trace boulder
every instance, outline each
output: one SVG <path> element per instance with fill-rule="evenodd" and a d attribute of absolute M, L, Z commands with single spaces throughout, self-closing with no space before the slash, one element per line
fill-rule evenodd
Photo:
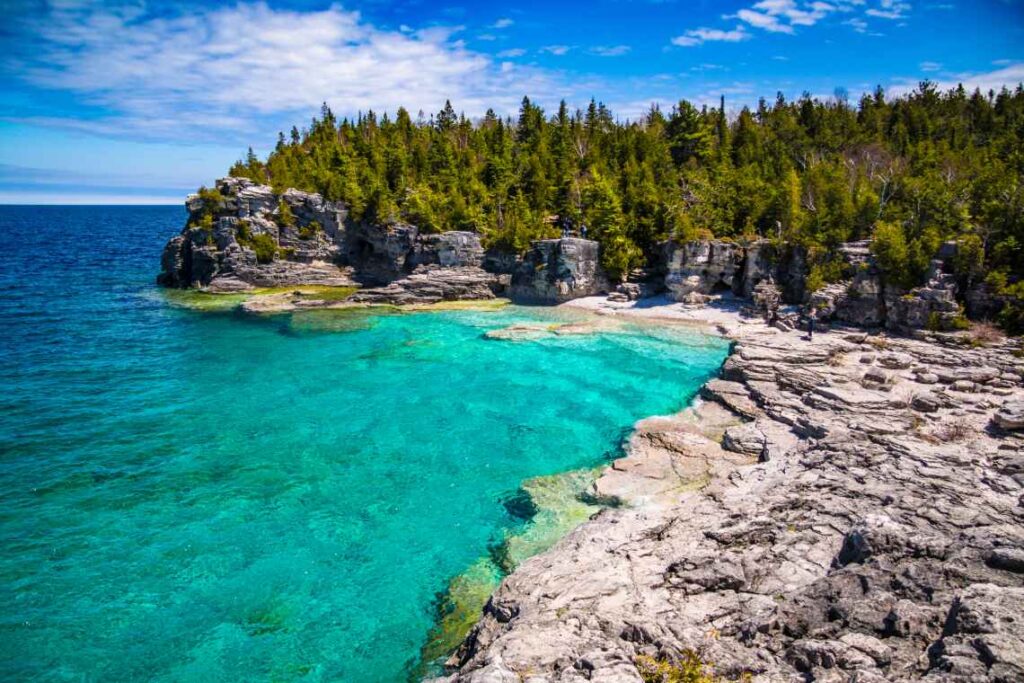
<path fill-rule="evenodd" d="M 767 441 L 766 435 L 754 422 L 750 422 L 730 427 L 725 431 L 722 441 L 722 448 L 728 451 L 759 457 L 764 454 Z"/>
<path fill-rule="evenodd" d="M 1024 430 L 1024 401 L 1017 400 L 1004 403 L 996 412 L 993 417 L 993 422 L 1002 429 L 1011 430 Z"/>
<path fill-rule="evenodd" d="M 915 410 L 921 412 L 928 412 L 930 413 L 938 411 L 941 406 L 941 402 L 939 401 L 938 397 L 933 394 L 922 394 L 914 396 L 911 402 L 911 407 Z"/>
<path fill-rule="evenodd" d="M 510 298 L 519 303 L 534 304 L 555 304 L 582 297 L 595 295 L 608 290 L 608 281 L 599 264 L 599 246 L 597 242 L 578 238 L 536 240 L 511 278 Z"/>
<path fill-rule="evenodd" d="M 429 266 L 418 266 L 412 273 L 383 287 L 363 289 L 349 297 L 349 301 L 362 303 L 399 305 L 436 303 L 444 301 L 493 299 L 503 288 L 501 277 L 474 266 L 455 266 L 451 267 Z"/>

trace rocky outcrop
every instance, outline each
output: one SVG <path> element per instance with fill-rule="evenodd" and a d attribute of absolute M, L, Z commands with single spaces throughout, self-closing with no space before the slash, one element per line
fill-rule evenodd
<path fill-rule="evenodd" d="M 188 197 L 185 204 L 189 214 L 186 229 L 167 243 L 161 260 L 162 270 L 157 282 L 170 287 L 205 287 L 213 291 L 237 291 L 259 287 L 306 284 L 347 286 L 352 284 L 349 271 L 339 265 L 340 243 L 348 213 L 343 205 L 326 201 L 319 195 L 290 189 L 279 195 L 270 188 L 242 178 L 225 178 L 217 181 L 214 191 L 204 191 Z M 290 218 L 281 214 L 282 205 L 291 213 Z"/>
<path fill-rule="evenodd" d="M 355 302 L 400 304 L 490 298 L 505 291 L 510 279 L 506 272 L 516 259 L 493 253 L 486 257 L 477 234 L 468 232 L 421 234 L 416 226 L 402 223 L 383 225 L 350 221 L 345 205 L 324 200 L 320 195 L 290 189 L 281 193 L 243 178 L 219 179 L 213 191 L 202 191 L 187 198 L 188 224 L 181 234 L 172 238 L 164 249 L 158 283 L 171 287 L 201 287 L 214 292 L 248 291 L 254 288 L 310 285 L 367 286 L 353 297 Z"/>
<path fill-rule="evenodd" d="M 860 326 L 885 328 L 903 333 L 924 329 L 936 331 L 956 330 L 963 316 L 962 309 L 957 300 L 956 278 L 952 273 L 952 260 L 955 254 L 955 243 L 946 243 L 931 263 L 926 285 L 906 291 L 887 283 L 871 251 L 869 241 L 842 244 L 839 251 L 846 262 L 848 271 L 853 273 L 852 279 L 831 284 L 809 296 L 808 308 L 816 308 L 818 320 L 835 320 Z"/>
<path fill-rule="evenodd" d="M 701 240 L 680 243 L 668 242 L 665 247 L 665 285 L 672 300 L 686 302 L 698 301 L 709 295 L 729 293 L 749 299 L 758 284 L 770 279 L 778 285 L 785 301 L 802 304 L 807 273 L 806 262 L 802 249 L 794 247 L 781 248 L 765 240 L 742 243 L 719 240 Z"/>
<path fill-rule="evenodd" d="M 434 303 L 444 301 L 493 299 L 497 295 L 502 293 L 507 285 L 507 278 L 486 271 L 479 267 L 465 266 L 437 267 L 418 266 L 412 273 L 383 287 L 363 289 L 349 297 L 349 301 L 360 303 L 401 305 Z"/>
<path fill-rule="evenodd" d="M 550 550 L 523 563 L 492 596 L 478 625 L 450 661 L 452 683 L 519 680 L 639 682 L 638 656 L 674 663 L 694 653 L 728 681 L 1024 681 L 1024 434 L 1013 430 L 1023 397 L 1024 362 L 1009 345 L 970 349 L 848 331 L 806 338 L 747 320 L 724 323 L 737 343 L 721 374 L 703 392 L 708 401 L 682 415 L 640 422 L 626 452 L 595 484 L 594 495 L 619 502 L 620 507 L 605 509 Z"/>
<path fill-rule="evenodd" d="M 608 291 L 608 282 L 599 264 L 599 246 L 597 242 L 578 238 L 561 238 L 535 241 L 512 276 L 509 293 L 514 302 L 530 304 L 553 304 Z"/>
<path fill-rule="evenodd" d="M 665 284 L 673 300 L 681 301 L 691 294 L 712 294 L 724 292 L 732 292 L 741 287 L 744 255 L 744 250 L 738 244 L 716 240 L 704 240 L 681 243 L 670 243 L 667 247 L 667 269 Z"/>

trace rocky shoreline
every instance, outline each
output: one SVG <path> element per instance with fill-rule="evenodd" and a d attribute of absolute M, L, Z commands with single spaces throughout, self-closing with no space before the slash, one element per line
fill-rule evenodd
<path fill-rule="evenodd" d="M 421 233 L 414 225 L 354 223 L 344 206 L 298 190 L 275 191 L 244 179 L 228 178 L 188 199 L 189 222 L 164 248 L 161 285 L 238 294 L 268 288 L 275 293 L 242 301 L 241 310 L 251 313 L 396 305 L 406 307 L 501 301 L 569 306 L 654 324 L 668 320 L 709 326 L 736 343 L 719 377 L 702 388 L 703 401 L 680 414 L 638 422 L 625 453 L 595 481 L 587 498 L 609 505 L 547 552 L 520 564 L 488 602 L 482 618 L 448 662 L 450 683 L 513 681 L 588 681 L 695 680 L 701 669 L 725 680 L 866 682 L 887 680 L 1024 681 L 1024 426 L 1024 354 L 1019 341 L 963 331 L 972 319 L 990 318 L 1003 303 L 957 269 L 959 244 L 947 241 L 933 257 L 924 285 L 906 291 L 887 281 L 867 242 L 840 245 L 837 281 L 819 286 L 803 248 L 764 240 L 667 242 L 661 262 L 613 287 L 600 267 L 598 243 L 570 237 L 534 241 L 523 256 L 484 249 L 474 232 Z M 521 326 L 493 333 L 497 339 L 526 340 L 549 334 L 586 334 L 594 325 L 564 325 L 554 329 Z M 813 313 L 820 329 L 811 341 L 799 330 Z"/>
<path fill-rule="evenodd" d="M 720 376 L 703 387 L 701 403 L 675 416 L 651 418 L 638 423 L 623 458 L 609 466 L 591 489 L 596 498 L 612 503 L 549 550 L 519 565 L 490 599 L 479 622 L 449 662 L 451 683 L 506 681 L 642 681 L 638 661 L 685 669 L 696 661 L 724 680 L 783 681 L 871 681 L 894 680 L 1021 681 L 1024 677 L 1024 364 L 1018 340 L 971 346 L 961 335 L 936 333 L 917 339 L 838 327 L 809 339 L 801 332 L 780 330 L 721 306 L 694 308 L 668 302 L 615 303 L 597 297 L 567 303 L 610 315 L 708 324 L 736 342 Z"/>

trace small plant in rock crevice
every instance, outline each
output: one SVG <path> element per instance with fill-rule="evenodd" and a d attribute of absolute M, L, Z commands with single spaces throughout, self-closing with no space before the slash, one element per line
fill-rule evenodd
<path fill-rule="evenodd" d="M 638 672 L 644 683 L 720 683 L 724 680 L 708 671 L 708 666 L 697 653 L 691 650 L 685 650 L 675 664 L 667 659 L 659 659 L 646 655 L 638 655 L 634 661 Z"/>

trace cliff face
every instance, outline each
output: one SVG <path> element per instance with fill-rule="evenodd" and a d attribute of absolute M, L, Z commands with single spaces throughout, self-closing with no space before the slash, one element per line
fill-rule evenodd
<path fill-rule="evenodd" d="M 513 300 L 522 303 L 554 304 L 608 291 L 608 281 L 599 264 L 599 246 L 597 242 L 576 238 L 565 238 L 535 241 L 512 277 L 510 293 Z"/>
<path fill-rule="evenodd" d="M 807 292 L 808 263 L 803 249 L 792 247 L 780 249 L 764 240 L 746 244 L 708 240 L 683 243 L 667 243 L 667 267 L 665 283 L 670 299 L 687 303 L 703 303 L 710 295 L 729 294 L 749 299 L 758 284 L 769 280 L 779 287 L 784 301 L 791 304 L 806 304 L 806 309 L 815 308 L 817 319 L 904 332 L 917 329 L 952 330 L 962 323 L 964 310 L 958 302 L 959 291 L 953 267 L 956 251 L 956 243 L 944 244 L 932 262 L 926 283 L 921 287 L 905 290 L 887 283 L 866 241 L 842 244 L 838 252 L 846 265 L 847 278 L 813 292 Z M 969 312 L 991 313 L 992 307 L 979 288 L 965 293 Z"/>
<path fill-rule="evenodd" d="M 323 200 L 319 195 L 290 190 L 276 196 L 269 187 L 257 185 L 246 179 L 227 178 L 217 181 L 215 192 L 192 195 L 185 201 L 189 216 L 186 228 L 168 242 L 163 253 L 158 283 L 171 287 L 206 287 L 213 291 L 232 291 L 297 284 L 351 285 L 350 273 L 337 266 L 347 213 L 344 206 Z M 282 205 L 293 215 L 287 221 L 281 214 Z"/>
<path fill-rule="evenodd" d="M 306 285 L 361 286 L 353 302 L 404 304 L 508 296 L 518 303 L 550 305 L 610 291 L 610 284 L 600 265 L 599 243 L 574 237 L 535 241 L 525 256 L 484 250 L 476 233 L 456 231 L 423 235 L 416 226 L 403 223 L 384 225 L 352 221 L 344 204 L 324 200 L 320 195 L 291 189 L 277 195 L 271 188 L 240 178 L 223 178 L 210 190 L 189 197 L 187 226 L 165 246 L 158 283 L 171 287 L 200 287 L 219 292 Z M 886 283 L 865 241 L 842 245 L 839 251 L 847 265 L 848 279 L 807 293 L 808 263 L 803 248 L 778 245 L 762 240 L 745 244 L 716 240 L 666 243 L 664 250 L 664 285 L 671 300 L 699 304 L 720 293 L 749 299 L 760 283 L 773 282 L 785 303 L 814 306 L 820 320 L 905 331 L 923 328 L 950 330 L 962 323 L 962 298 L 971 314 L 990 317 L 999 307 L 981 286 L 960 293 L 952 269 L 956 246 L 949 242 L 936 254 L 926 285 L 906 292 Z M 622 284 L 612 296 L 627 300 L 658 291 L 661 281 Z"/>
<path fill-rule="evenodd" d="M 778 251 L 769 242 L 762 240 L 745 245 L 718 240 L 701 240 L 682 243 L 668 242 L 665 247 L 666 267 L 665 284 L 671 300 L 696 303 L 704 300 L 707 295 L 728 293 L 748 299 L 759 282 L 770 278 L 780 287 L 786 300 L 791 303 L 802 303 L 807 273 L 805 255 L 802 250 L 795 248 Z"/>
<path fill-rule="evenodd" d="M 244 291 L 252 288 L 308 285 L 365 286 L 356 300 L 384 303 L 425 303 L 447 299 L 489 299 L 504 291 L 508 278 L 483 269 L 484 253 L 477 235 L 462 231 L 423 236 L 415 226 L 404 224 L 382 225 L 353 222 L 343 204 L 326 201 L 319 195 L 291 189 L 276 195 L 271 188 L 240 178 L 219 179 L 213 192 L 202 192 L 187 199 L 189 221 L 182 233 L 170 240 L 164 250 L 159 284 L 172 287 L 203 287 L 210 291 Z"/>

